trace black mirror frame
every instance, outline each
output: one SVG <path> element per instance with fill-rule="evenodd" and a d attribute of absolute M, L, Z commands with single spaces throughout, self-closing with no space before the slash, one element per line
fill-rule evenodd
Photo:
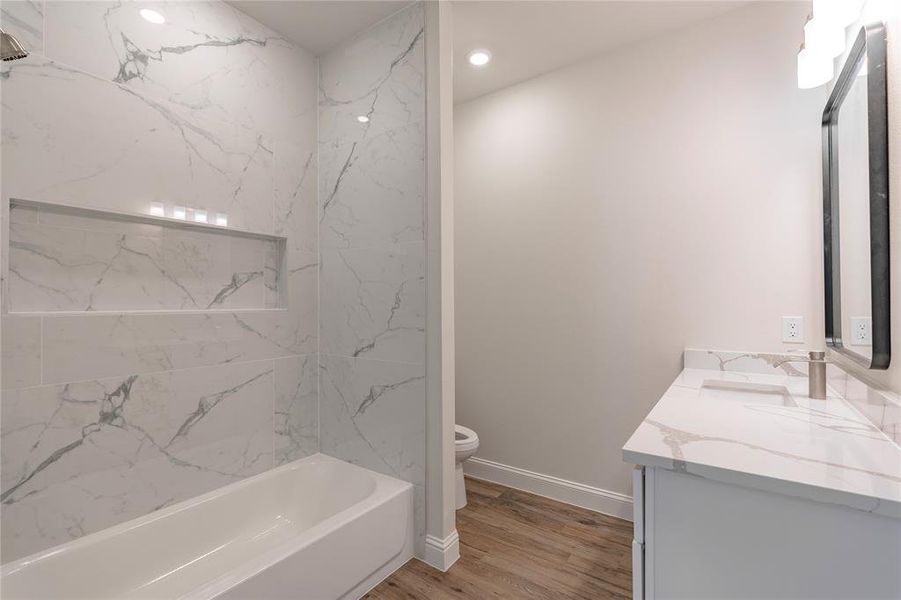
<path fill-rule="evenodd" d="M 871 369 L 887 369 L 891 361 L 889 271 L 890 267 L 889 240 L 888 122 L 887 117 L 886 32 L 882 23 L 862 27 L 855 41 L 824 110 L 822 119 L 823 151 L 825 304 L 825 320 L 826 342 L 838 352 Z M 842 342 L 839 229 L 838 147 L 836 132 L 841 105 L 851 87 L 864 56 L 867 60 L 869 176 L 870 245 L 872 321 L 872 357 L 870 361 L 845 347 Z"/>

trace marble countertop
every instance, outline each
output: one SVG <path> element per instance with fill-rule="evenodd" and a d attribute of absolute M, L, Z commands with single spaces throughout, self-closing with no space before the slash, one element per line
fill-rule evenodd
<path fill-rule="evenodd" d="M 804 365 L 772 366 L 779 357 L 772 355 L 686 351 L 686 366 L 624 446 L 625 461 L 679 471 L 734 484 L 751 486 L 779 493 L 844 505 L 901 519 L 901 447 L 888 436 L 884 423 L 874 423 L 838 394 L 831 384 L 825 400 L 809 399 Z M 701 391 L 705 381 L 751 383 L 786 387 L 793 400 L 783 405 L 711 397 Z"/>

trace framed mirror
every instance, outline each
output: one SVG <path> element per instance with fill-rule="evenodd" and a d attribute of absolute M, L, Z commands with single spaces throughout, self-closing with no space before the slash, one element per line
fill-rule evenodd
<path fill-rule="evenodd" d="M 859 363 L 873 369 L 887 369 L 890 362 L 889 225 L 888 132 L 886 82 L 886 34 L 882 23 L 863 27 L 856 39 L 825 108 L 822 120 L 823 144 L 826 340 L 828 345 Z"/>

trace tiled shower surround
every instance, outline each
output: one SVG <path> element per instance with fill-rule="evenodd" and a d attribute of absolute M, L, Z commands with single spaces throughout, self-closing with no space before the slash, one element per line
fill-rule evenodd
<path fill-rule="evenodd" d="M 414 482 L 418 493 L 417 522 L 421 532 L 425 453 L 424 140 L 423 7 L 409 7 L 319 60 L 223 2 L 36 2 L 0 0 L 0 22 L 33 52 L 28 59 L 2 65 L 2 197 L 121 213 L 151 214 L 151 206 L 181 206 L 227 216 L 228 227 L 286 239 L 283 263 L 267 255 L 266 246 L 233 234 L 112 224 L 102 218 L 49 218 L 16 208 L 4 216 L 0 502 L 3 562 L 62 543 L 319 451 Z M 165 25 L 150 25 L 137 14 L 146 5 L 166 15 Z M 277 297 L 271 273 L 279 265 Z"/>
<path fill-rule="evenodd" d="M 319 98 L 320 312 L 320 443 L 325 453 L 413 483 L 415 487 L 417 542 L 420 556 L 423 548 L 425 463 L 425 242 L 424 211 L 425 167 L 425 103 L 424 10 L 416 4 L 372 28 L 356 40 L 321 57 Z M 369 123 L 361 124 L 356 117 L 369 116 Z"/>

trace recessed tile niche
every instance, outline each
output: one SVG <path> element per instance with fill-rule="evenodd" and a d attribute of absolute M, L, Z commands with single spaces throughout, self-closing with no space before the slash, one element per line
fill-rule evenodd
<path fill-rule="evenodd" d="M 123 214 L 28 201 L 12 200 L 9 207 L 7 308 L 10 313 L 105 311 L 273 309 L 285 307 L 282 279 L 285 238 L 204 224 L 150 216 Z"/>

